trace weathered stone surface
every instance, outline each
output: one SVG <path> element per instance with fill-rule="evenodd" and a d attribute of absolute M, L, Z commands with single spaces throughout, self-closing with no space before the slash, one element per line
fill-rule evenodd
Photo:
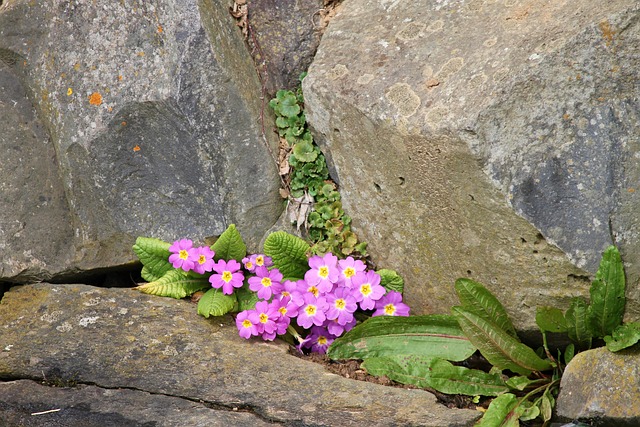
<path fill-rule="evenodd" d="M 629 350 L 613 353 L 603 347 L 577 354 L 567 366 L 564 372 L 561 383 L 561 390 L 557 402 L 557 415 L 563 418 L 572 419 L 589 420 L 593 425 L 612 426 L 634 426 L 640 424 L 640 409 L 636 403 L 640 401 L 640 353 L 636 350 Z"/>
<path fill-rule="evenodd" d="M 248 412 L 236 412 L 233 408 L 223 409 L 208 408 L 205 404 L 176 397 L 146 393 L 142 391 L 123 389 L 105 389 L 94 386 L 81 385 L 71 388 L 50 387 L 42 385 L 30 380 L 0 382 L 0 425 L 7 427 L 29 427 L 52 426 L 79 427 L 103 427 L 107 426 L 130 427 L 186 426 L 201 427 L 216 427 L 277 426 L 283 424 L 267 422 Z"/>
<path fill-rule="evenodd" d="M 0 6 L 0 82 L 12 89 L 0 98 L 4 127 L 14 127 L 13 131 L 0 133 L 0 146 L 9 148 L 9 162 L 2 162 L 0 173 L 6 191 L 0 208 L 2 212 L 3 280 L 25 281 L 44 270 L 48 275 L 113 266 L 134 260 L 130 247 L 138 234 L 170 240 L 186 236 L 197 239 L 218 234 L 234 222 L 254 249 L 265 231 L 275 222 L 282 209 L 278 192 L 279 178 L 258 124 L 260 84 L 241 36 L 225 4 L 213 1 L 129 0 L 120 2 L 79 0 L 74 2 L 16 0 Z M 16 232 L 30 239 L 14 239 Z M 13 181 L 15 168 L 23 168 Z M 34 189 L 22 190 L 27 181 Z M 40 250 L 35 240 L 46 242 Z M 14 107 L 12 97 L 21 105 Z"/>
<path fill-rule="evenodd" d="M 596 271 L 602 250 L 614 240 L 625 256 L 630 285 L 628 315 L 638 317 L 638 238 L 631 212 L 636 212 L 638 133 L 637 102 L 638 7 L 634 1 L 545 2 L 540 0 L 411 2 L 356 0 L 343 4 L 343 10 L 331 22 L 303 85 L 307 117 L 331 162 L 334 174 L 340 182 L 344 205 L 360 237 L 369 243 L 370 254 L 381 264 L 398 269 L 407 281 L 406 298 L 416 313 L 445 312 L 457 302 L 452 289 L 455 279 L 467 276 L 484 283 L 504 303 L 520 329 L 533 330 L 536 305 L 566 306 L 571 296 L 588 294 L 588 275 Z"/>
<path fill-rule="evenodd" d="M 321 38 L 322 22 L 323 0 L 308 0 L 301 2 L 297 0 L 252 0 L 248 2 L 249 22 L 254 33 L 248 43 L 253 46 L 257 40 L 259 48 L 254 46 L 256 50 L 255 55 L 260 64 L 264 61 L 266 73 L 262 70 L 267 91 L 272 97 L 279 89 L 295 89 L 299 84 L 299 77 L 302 72 L 306 71 L 313 59 Z"/>
<path fill-rule="evenodd" d="M 469 410 L 451 410 L 437 403 L 433 395 L 425 391 L 400 389 L 350 380 L 327 372 L 320 366 L 288 354 L 288 346 L 281 342 L 246 341 L 239 337 L 233 319 L 229 317 L 205 319 L 196 314 L 195 305 L 188 302 L 144 295 L 132 290 L 96 288 L 84 285 L 60 285 L 38 284 L 12 288 L 6 293 L 0 305 L 0 378 L 13 379 L 25 378 L 42 380 L 43 376 L 90 384 L 105 388 L 127 388 L 199 401 L 212 405 L 246 408 L 263 418 L 288 425 L 313 426 L 465 426 L 473 424 L 480 414 Z"/>

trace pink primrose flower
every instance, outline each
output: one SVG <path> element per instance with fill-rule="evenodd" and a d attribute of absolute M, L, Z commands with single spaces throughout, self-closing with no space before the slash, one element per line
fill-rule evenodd
<path fill-rule="evenodd" d="M 336 319 L 340 325 L 344 325 L 352 321 L 354 317 L 353 313 L 356 311 L 357 307 L 356 299 L 351 293 L 351 289 L 344 287 L 339 287 L 332 293 L 326 295 L 326 299 L 328 304 L 328 308 L 326 314 L 327 319 L 332 320 Z"/>
<path fill-rule="evenodd" d="M 386 291 L 380 284 L 382 278 L 375 272 L 370 270 L 365 272 L 360 272 L 355 275 L 352 280 L 353 291 L 353 295 L 362 310 L 369 310 L 374 308 L 376 301 L 383 297 Z"/>
<path fill-rule="evenodd" d="M 214 262 L 213 258 L 216 253 L 207 246 L 202 246 L 200 247 L 194 248 L 190 255 L 193 262 L 193 269 L 196 273 L 203 274 L 206 272 L 211 272 L 213 268 Z"/>
<path fill-rule="evenodd" d="M 272 295 L 280 293 L 283 287 L 281 283 L 283 276 L 277 268 L 269 270 L 264 266 L 258 266 L 255 270 L 256 276 L 252 277 L 248 279 L 249 285 L 249 289 L 257 293 L 258 298 L 266 300 L 271 299 Z"/>
<path fill-rule="evenodd" d="M 378 316 L 382 315 L 393 316 L 409 316 L 410 307 L 402 302 L 402 295 L 398 292 L 394 291 L 390 291 L 375 303 L 375 311 L 371 316 Z"/>
<path fill-rule="evenodd" d="M 257 313 L 253 310 L 246 310 L 239 313 L 236 317 L 236 325 L 238 329 L 240 336 L 246 339 L 248 339 L 252 336 L 258 335 L 258 329 L 257 325 L 259 321 Z"/>
<path fill-rule="evenodd" d="M 303 295 L 304 304 L 299 309 L 297 319 L 297 324 L 303 328 L 308 329 L 313 325 L 321 326 L 326 318 L 325 311 L 327 307 L 326 299 L 322 296 L 317 298 L 311 293 L 307 293 Z"/>
<path fill-rule="evenodd" d="M 360 260 L 356 260 L 352 257 L 348 256 L 346 259 L 338 261 L 339 273 L 338 283 L 348 288 L 351 288 L 352 279 L 358 272 L 362 272 L 366 270 L 365 264 Z"/>
<path fill-rule="evenodd" d="M 189 271 L 193 268 L 194 264 L 191 256 L 192 250 L 192 241 L 188 239 L 182 239 L 174 242 L 169 248 L 171 254 L 169 257 L 169 261 L 176 269 L 180 268 L 185 271 Z"/>
<path fill-rule="evenodd" d="M 320 353 L 324 354 L 329 346 L 335 339 L 325 328 L 318 326 L 314 326 L 311 331 L 303 347 L 309 348 L 310 346 L 312 352 Z"/>
<path fill-rule="evenodd" d="M 258 330 L 264 339 L 271 339 L 271 333 L 275 338 L 275 333 L 277 329 L 276 321 L 280 318 L 281 314 L 278 310 L 277 304 L 271 304 L 266 301 L 260 301 L 255 305 L 255 310 L 258 316 L 258 325 L 257 323 Z"/>
<path fill-rule="evenodd" d="M 309 266 L 312 268 L 306 272 L 304 279 L 311 286 L 315 286 L 321 294 L 331 292 L 339 277 L 339 271 L 337 267 L 337 257 L 330 253 L 326 253 L 323 257 L 314 256 L 309 259 Z"/>
<path fill-rule="evenodd" d="M 237 261 L 233 260 L 225 261 L 221 259 L 212 266 L 213 270 L 218 274 L 212 274 L 209 278 L 212 287 L 218 289 L 222 288 L 223 294 L 228 295 L 232 294 L 234 288 L 238 288 L 243 286 L 244 276 L 242 272 L 239 272 L 241 266 Z"/>

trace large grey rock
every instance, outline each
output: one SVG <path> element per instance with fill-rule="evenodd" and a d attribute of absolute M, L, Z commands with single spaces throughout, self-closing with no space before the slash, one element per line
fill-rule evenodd
<path fill-rule="evenodd" d="M 13 130 L 0 133 L 0 145 L 10 156 L 0 167 L 3 189 L 0 243 L 3 247 L 2 279 L 27 282 L 35 275 L 43 280 L 55 275 L 124 264 L 134 259 L 130 248 L 137 235 L 153 236 L 168 240 L 184 237 L 199 239 L 221 233 L 227 225 L 234 222 L 254 249 L 265 231 L 275 222 L 282 209 L 278 193 L 279 179 L 257 119 L 260 113 L 260 85 L 251 60 L 226 5 L 215 1 L 133 0 L 120 2 L 79 0 L 70 3 L 54 0 L 35 2 L 19 0 L 4 3 L 0 9 L 0 84 L 10 88 L 0 99 L 3 127 Z"/>
<path fill-rule="evenodd" d="M 458 277 L 469 277 L 484 283 L 502 301 L 520 329 L 533 330 L 536 305 L 566 306 L 571 296 L 588 294 L 589 277 L 597 268 L 602 251 L 613 242 L 622 248 L 630 284 L 636 284 L 640 276 L 636 229 L 638 126 L 637 114 L 638 7 L 634 0 L 567 2 L 471 0 L 454 2 L 353 0 L 344 3 L 342 11 L 331 22 L 303 85 L 307 117 L 331 162 L 335 176 L 340 182 L 343 202 L 361 239 L 369 242 L 370 253 L 381 264 L 395 268 L 407 279 L 406 298 L 416 313 L 445 312 L 457 302 L 452 287 Z M 637 286 L 630 286 L 627 313 L 635 317 L 639 314 Z"/>
<path fill-rule="evenodd" d="M 30 380 L 0 382 L 0 425 L 7 427 L 30 427 L 53 426 L 76 427 L 157 427 L 162 426 L 217 427 L 278 426 L 283 424 L 264 421 L 258 416 L 246 411 L 240 411 L 236 408 L 210 408 L 204 403 L 171 396 L 152 394 L 138 390 L 120 389 L 106 389 L 90 385 L 79 385 L 75 387 L 48 386 L 39 384 Z"/>
<path fill-rule="evenodd" d="M 127 388 L 202 402 L 207 405 L 245 408 L 263 419 L 294 426 L 468 426 L 481 416 L 477 411 L 449 409 L 438 403 L 433 395 L 425 391 L 394 388 L 347 379 L 325 371 L 323 367 L 288 354 L 288 346 L 282 342 L 269 343 L 256 340 L 246 341 L 238 336 L 232 317 L 205 319 L 197 315 L 195 303 L 145 295 L 129 289 L 98 288 L 84 285 L 60 285 L 38 284 L 15 287 L 5 294 L 0 306 L 0 378 L 72 381 L 104 388 Z"/>
<path fill-rule="evenodd" d="M 635 402 L 640 402 L 640 354 L 637 350 L 625 350 L 614 354 L 604 347 L 582 352 L 575 356 L 565 369 L 561 382 L 561 390 L 557 402 L 557 416 L 571 420 L 588 420 L 591 425 L 614 426 L 636 426 L 640 424 L 640 409 Z"/>

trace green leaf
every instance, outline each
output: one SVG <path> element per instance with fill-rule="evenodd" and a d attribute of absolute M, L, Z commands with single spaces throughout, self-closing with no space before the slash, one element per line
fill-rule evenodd
<path fill-rule="evenodd" d="M 292 150 L 293 155 L 301 162 L 312 162 L 318 157 L 318 152 L 310 142 L 303 140 L 301 140 L 295 144 Z"/>
<path fill-rule="evenodd" d="M 513 393 L 506 393 L 499 396 L 492 401 L 484 415 L 475 426 L 478 427 L 504 427 L 519 426 L 518 417 L 510 416 L 512 412 L 518 405 L 518 399 Z"/>
<path fill-rule="evenodd" d="M 589 324 L 588 310 L 590 305 L 581 297 L 576 297 L 572 299 L 569 307 L 565 314 L 568 335 L 571 341 L 575 343 L 580 348 L 591 348 L 592 334 Z"/>
<path fill-rule="evenodd" d="M 615 246 L 609 246 L 604 253 L 597 273 L 590 290 L 591 300 L 588 313 L 590 329 L 595 337 L 603 337 L 612 333 L 614 329 L 622 323 L 625 304 L 625 278 L 623 265 L 619 252 Z"/>
<path fill-rule="evenodd" d="M 569 364 L 570 362 L 573 358 L 575 354 L 575 347 L 573 343 L 569 343 L 565 349 L 564 353 L 564 357 L 565 365 Z"/>
<path fill-rule="evenodd" d="M 540 414 L 540 410 L 538 406 L 532 404 L 528 401 L 523 401 L 519 407 L 523 409 L 518 412 L 521 413 L 518 420 L 524 421 L 528 421 L 536 419 Z"/>
<path fill-rule="evenodd" d="M 133 249 L 143 265 L 142 278 L 149 282 L 160 279 L 165 273 L 174 268 L 168 260 L 170 255 L 169 248 L 171 244 L 155 238 L 138 237 L 133 247 Z"/>
<path fill-rule="evenodd" d="M 519 339 L 511 321 L 505 309 L 495 296 L 488 291 L 483 285 L 470 279 L 461 278 L 456 281 L 454 286 L 462 305 L 464 309 L 473 313 L 485 320 L 494 324 L 503 330 L 509 335 L 518 341 Z"/>
<path fill-rule="evenodd" d="M 517 376 L 509 378 L 506 382 L 506 384 L 513 389 L 521 391 L 525 389 L 528 386 L 535 382 L 537 380 L 530 380 L 528 377 L 524 376 Z"/>
<path fill-rule="evenodd" d="M 613 352 L 616 352 L 635 345 L 640 339 L 640 322 L 634 322 L 621 325 L 614 330 L 610 336 L 604 337 L 607 349 Z"/>
<path fill-rule="evenodd" d="M 567 331 L 567 325 L 564 314 L 560 309 L 553 307 L 548 307 L 544 306 L 542 307 L 537 307 L 536 314 L 536 323 L 542 332 L 553 332 L 558 333 Z"/>
<path fill-rule="evenodd" d="M 528 375 L 533 371 L 543 371 L 551 368 L 550 362 L 537 356 L 531 348 L 521 343 L 502 329 L 474 313 L 461 307 L 453 307 L 452 311 L 464 333 L 490 363 L 501 369 L 507 369 L 522 375 Z"/>
<path fill-rule="evenodd" d="M 227 295 L 223 294 L 220 289 L 211 288 L 201 297 L 198 303 L 197 310 L 198 313 L 206 318 L 213 316 L 221 316 L 233 310 L 233 309 L 237 302 L 236 296 L 235 294 Z"/>
<path fill-rule="evenodd" d="M 297 98 L 293 92 L 286 90 L 279 90 L 276 94 L 276 98 L 271 100 L 268 105 L 275 110 L 276 113 L 286 117 L 292 117 L 298 115 L 301 111 L 300 107 L 297 102 Z"/>
<path fill-rule="evenodd" d="M 306 254 L 309 251 L 310 247 L 304 240 L 283 231 L 277 231 L 269 235 L 265 241 L 263 250 L 266 255 L 272 258 L 274 265 L 284 276 L 283 280 L 298 280 L 304 278 L 305 273 L 309 270 L 308 261 Z"/>
<path fill-rule="evenodd" d="M 545 422 L 549 421 L 552 417 L 553 409 L 555 406 L 555 400 L 551 394 L 548 387 L 543 394 L 539 402 L 538 406 L 540 410 L 540 414 Z"/>
<path fill-rule="evenodd" d="M 245 257 L 247 248 L 234 224 L 230 224 L 211 247 L 211 248 L 215 253 L 215 260 L 217 261 L 221 259 L 228 261 L 233 259 L 239 262 Z"/>
<path fill-rule="evenodd" d="M 489 396 L 497 396 L 510 390 L 509 389 L 502 378 L 501 374 L 490 374 L 480 370 L 467 368 L 462 366 L 456 366 L 445 360 L 437 358 L 433 359 L 429 367 L 431 371 L 428 382 L 431 388 L 446 394 L 460 394 L 472 396 L 478 395 Z"/>
<path fill-rule="evenodd" d="M 429 388 L 429 368 L 432 358 L 409 354 L 409 355 L 394 356 L 372 357 L 364 360 L 361 365 L 370 375 L 377 376 L 386 376 L 392 380 L 396 381 L 403 384 L 411 384 L 423 388 Z"/>
<path fill-rule="evenodd" d="M 388 269 L 382 269 L 375 272 L 380 275 L 381 279 L 381 285 L 388 291 L 394 291 L 402 293 L 404 289 L 404 280 L 396 271 Z"/>
<path fill-rule="evenodd" d="M 473 354 L 476 349 L 464 335 L 457 322 L 452 316 L 447 315 L 405 316 L 381 316 L 373 317 L 360 324 L 332 343 L 327 352 L 328 357 L 332 359 L 366 359 L 372 357 L 414 354 L 424 357 L 439 357 L 446 360 L 459 361 L 465 360 Z"/>
<path fill-rule="evenodd" d="M 159 279 L 134 288 L 144 293 L 159 296 L 170 297 L 180 299 L 195 293 L 196 291 L 210 287 L 210 284 L 206 276 L 191 274 L 187 273 L 182 270 L 172 269 Z"/>
<path fill-rule="evenodd" d="M 250 290 L 246 284 L 244 286 L 235 290 L 234 294 L 236 295 L 238 303 L 237 311 L 254 310 L 256 304 L 259 300 L 256 293 Z"/>

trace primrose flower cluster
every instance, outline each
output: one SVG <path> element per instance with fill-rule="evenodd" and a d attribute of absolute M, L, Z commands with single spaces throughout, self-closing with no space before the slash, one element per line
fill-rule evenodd
<path fill-rule="evenodd" d="M 402 294 L 394 291 L 387 292 L 381 284 L 381 277 L 375 271 L 367 270 L 364 263 L 351 257 L 341 260 L 332 254 L 311 257 L 308 262 L 309 268 L 303 279 L 296 281 L 283 280 L 283 275 L 273 264 L 271 258 L 262 254 L 255 254 L 243 259 L 241 264 L 234 260 L 214 262 L 215 253 L 208 247 L 193 247 L 192 241 L 184 239 L 175 242 L 169 249 L 171 253 L 169 260 L 173 267 L 202 274 L 213 272 L 209 278 L 212 287 L 220 290 L 228 296 L 245 283 L 245 272 L 248 277 L 248 288 L 256 294 L 259 300 L 253 309 L 238 313 L 236 323 L 240 336 L 247 339 L 253 336 L 259 336 L 266 340 L 270 340 L 289 331 L 300 337 L 291 326 L 293 318 L 299 327 L 310 331 L 305 339 L 299 338 L 301 346 L 315 352 L 324 353 L 333 340 L 357 325 L 354 313 L 358 310 L 373 310 L 372 316 L 386 315 L 391 316 L 408 316 L 410 308 L 402 302 Z"/>
<path fill-rule="evenodd" d="M 268 269 L 270 261 L 264 255 L 265 263 L 262 267 L 252 266 L 252 258 L 243 260 L 247 269 L 255 273 L 254 277 L 249 278 L 249 287 L 261 300 L 256 305 L 254 310 L 247 310 L 239 313 L 235 321 L 241 337 L 261 336 L 264 340 L 272 340 L 277 336 L 286 332 L 294 318 L 297 325 L 310 331 L 306 338 L 301 342 L 301 346 L 308 348 L 315 352 L 324 353 L 333 340 L 356 325 L 354 314 L 357 309 L 374 310 L 373 315 L 409 316 L 409 307 L 403 303 L 401 294 L 397 292 L 388 292 L 380 285 L 381 277 L 373 271 L 367 271 L 363 262 L 350 257 L 340 261 L 334 254 L 329 253 L 322 257 L 314 256 L 309 259 L 309 269 L 302 280 L 282 282 L 282 275 L 277 268 Z"/>

